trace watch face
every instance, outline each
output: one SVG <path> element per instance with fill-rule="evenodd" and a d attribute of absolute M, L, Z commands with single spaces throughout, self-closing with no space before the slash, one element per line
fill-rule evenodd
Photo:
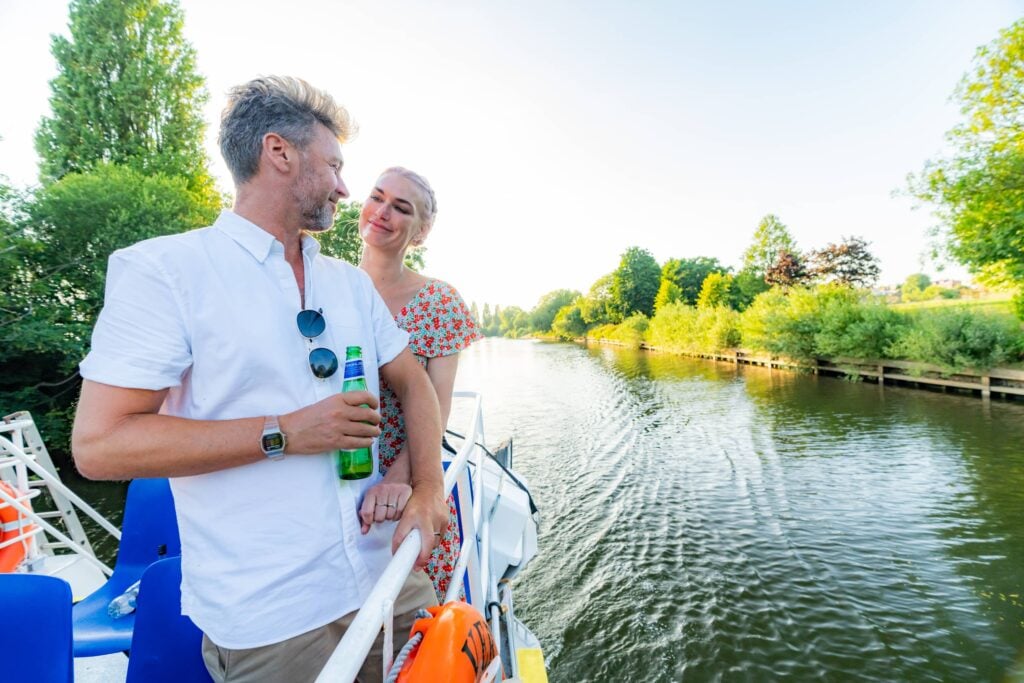
<path fill-rule="evenodd" d="M 284 439 L 283 434 L 279 432 L 273 433 L 262 435 L 262 447 L 265 452 L 272 452 L 282 450 L 284 446 Z"/>

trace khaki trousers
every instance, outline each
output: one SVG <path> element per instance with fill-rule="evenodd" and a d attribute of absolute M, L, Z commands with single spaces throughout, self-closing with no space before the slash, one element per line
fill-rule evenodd
<path fill-rule="evenodd" d="M 355 617 L 354 612 L 325 625 L 279 643 L 248 649 L 230 649 L 219 647 L 204 634 L 202 648 L 204 662 L 215 683 L 313 683 Z M 432 582 L 425 571 L 412 571 L 395 602 L 394 635 L 394 657 L 406 642 L 418 609 L 438 604 Z M 357 677 L 358 683 L 380 683 L 383 679 L 383 630 L 378 636 Z"/>

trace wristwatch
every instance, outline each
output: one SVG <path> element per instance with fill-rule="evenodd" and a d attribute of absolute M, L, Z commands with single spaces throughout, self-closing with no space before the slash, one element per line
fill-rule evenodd
<path fill-rule="evenodd" d="M 287 441 L 285 434 L 280 429 L 277 416 L 266 416 L 264 426 L 260 442 L 260 446 L 262 451 L 267 458 L 271 460 L 279 460 L 284 457 L 284 452 Z"/>

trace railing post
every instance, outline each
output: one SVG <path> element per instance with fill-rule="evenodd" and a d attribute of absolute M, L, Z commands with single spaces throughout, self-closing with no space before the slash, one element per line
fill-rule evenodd
<path fill-rule="evenodd" d="M 990 398 L 991 394 L 991 379 L 990 375 L 986 374 L 981 376 L 981 386 L 982 384 L 981 394 L 982 398 Z"/>

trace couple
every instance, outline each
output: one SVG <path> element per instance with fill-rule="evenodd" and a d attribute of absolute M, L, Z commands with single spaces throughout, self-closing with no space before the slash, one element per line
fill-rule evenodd
<path fill-rule="evenodd" d="M 365 246 L 360 269 L 321 254 L 312 234 L 332 227 L 337 202 L 348 197 L 340 145 L 353 129 L 347 112 L 327 94 L 298 79 L 266 76 L 233 89 L 222 117 L 219 144 L 235 183 L 236 204 L 208 228 L 142 242 L 110 256 L 105 299 L 81 373 L 84 379 L 73 435 L 73 455 L 81 473 L 95 479 L 170 477 L 182 542 L 182 609 L 204 632 L 203 657 L 216 681 L 308 681 L 316 677 L 398 545 L 414 527 L 424 541 L 415 567 L 395 604 L 395 634 L 407 633 L 417 608 L 434 603 L 445 590 L 458 544 L 457 528 L 444 498 L 440 450 L 460 350 L 479 336 L 463 302 L 453 288 L 403 267 L 405 250 L 424 241 L 436 215 L 435 195 L 423 177 L 396 167 L 382 173 L 362 208 L 358 227 Z M 329 452 L 370 446 L 379 442 L 379 469 L 370 479 L 339 481 Z M 340 394 L 342 373 L 313 361 L 343 353 L 346 346 L 361 346 L 369 391 Z M 378 638 L 358 680 L 380 681 L 382 637 Z"/>

